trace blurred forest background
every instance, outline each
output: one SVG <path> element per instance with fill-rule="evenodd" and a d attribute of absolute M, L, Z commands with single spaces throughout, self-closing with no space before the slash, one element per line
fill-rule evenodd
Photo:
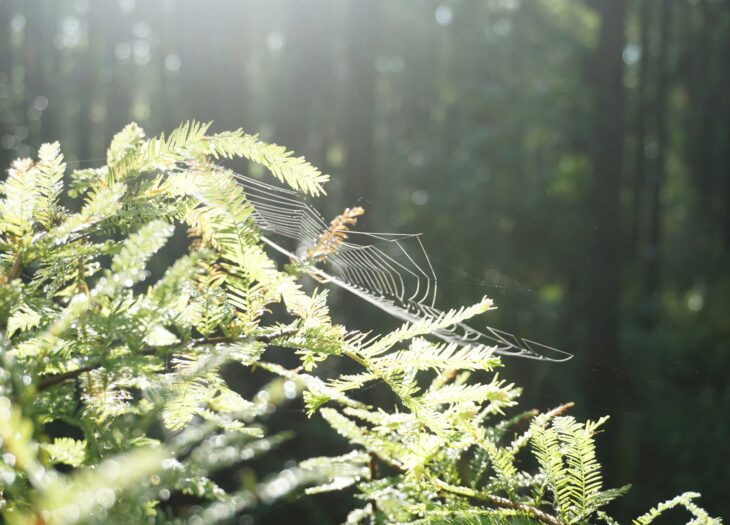
<path fill-rule="evenodd" d="M 332 175 L 328 197 L 315 204 L 328 217 L 353 204 L 367 208 L 364 226 L 375 231 L 421 232 L 439 277 L 440 303 L 444 308 L 470 303 L 487 293 L 501 307 L 486 319 L 495 326 L 570 351 L 576 358 L 563 364 L 508 360 L 503 374 L 525 387 L 524 406 L 550 407 L 574 399 L 579 417 L 613 416 L 599 443 L 609 484 L 635 484 L 615 510 L 620 517 L 635 516 L 659 500 L 693 488 L 702 492 L 709 512 L 727 516 L 730 481 L 730 125 L 730 0 L 640 0 L 268 1 L 0 0 L 0 166 L 33 153 L 42 142 L 59 139 L 72 168 L 101 165 L 110 136 L 133 119 L 153 135 L 191 118 L 215 121 L 215 131 L 240 127 L 295 150 Z M 282 461 L 330 452 L 343 443 L 320 423 L 294 410 L 281 421 L 299 433 L 276 457 Z M 294 511 L 303 523 L 336 523 L 350 505 L 337 495 L 297 500 L 254 515 L 257 523 L 289 522 Z M 381 329 L 394 323 L 358 301 L 338 295 L 340 319 L 358 328 Z"/>

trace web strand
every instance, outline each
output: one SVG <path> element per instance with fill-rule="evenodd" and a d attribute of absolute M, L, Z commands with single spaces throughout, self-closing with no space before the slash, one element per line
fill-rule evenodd
<path fill-rule="evenodd" d="M 376 233 L 351 230 L 335 252 L 328 255 L 320 268 L 307 258 L 308 251 L 316 247 L 320 236 L 330 226 L 317 210 L 302 200 L 296 192 L 226 170 L 241 183 L 246 197 L 253 207 L 253 216 L 259 228 L 267 234 L 285 238 L 295 242 L 295 250 L 289 250 L 268 236 L 261 236 L 264 242 L 300 265 L 304 271 L 320 280 L 344 289 L 398 319 L 412 323 L 440 318 L 445 312 L 436 307 L 437 280 L 433 267 L 419 235 L 411 234 Z M 433 334 L 445 342 L 463 345 L 481 345 L 493 348 L 497 354 L 547 361 L 566 361 L 572 357 L 570 353 L 487 326 L 480 331 L 463 322 L 437 331 Z"/>

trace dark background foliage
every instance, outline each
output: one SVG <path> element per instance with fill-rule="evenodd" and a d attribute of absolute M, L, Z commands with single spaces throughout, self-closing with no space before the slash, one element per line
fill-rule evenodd
<path fill-rule="evenodd" d="M 316 204 L 329 216 L 355 204 L 367 208 L 366 227 L 378 231 L 421 231 L 439 277 L 441 305 L 456 306 L 489 294 L 501 307 L 487 319 L 495 326 L 571 351 L 576 357 L 565 365 L 509 360 L 504 375 L 525 386 L 524 406 L 550 407 L 574 399 L 579 417 L 613 416 L 599 443 L 609 484 L 635 483 L 633 490 L 614 508 L 620 517 L 635 516 L 656 501 L 690 489 L 700 490 L 711 514 L 728 514 L 730 389 L 727 378 L 730 323 L 730 0 L 662 0 L 306 1 L 0 0 L 0 165 L 33 153 L 43 141 L 60 140 L 72 168 L 100 165 L 110 136 L 132 119 L 154 134 L 187 119 L 214 120 L 216 130 L 242 127 L 295 150 L 333 176 L 328 197 Z M 343 444 L 319 423 L 294 410 L 281 419 L 299 435 L 277 454 L 280 461 L 331 452 Z M 340 495 L 299 500 L 255 516 L 261 522 L 288 521 L 295 510 L 303 522 L 328 523 L 341 520 L 348 505 Z M 341 319 L 358 328 L 378 329 L 393 323 L 355 300 L 336 295 Z"/>

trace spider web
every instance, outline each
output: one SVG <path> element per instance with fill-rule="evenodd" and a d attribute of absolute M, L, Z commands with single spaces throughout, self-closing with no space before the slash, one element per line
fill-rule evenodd
<path fill-rule="evenodd" d="M 335 252 L 328 255 L 320 268 L 307 258 L 306 253 L 317 246 L 321 234 L 330 226 L 317 210 L 302 200 L 297 192 L 226 170 L 241 183 L 248 201 L 253 205 L 255 222 L 262 231 L 295 241 L 297 247 L 292 251 L 262 234 L 262 240 L 272 248 L 300 264 L 305 271 L 317 279 L 338 286 L 357 296 L 398 319 L 412 323 L 424 320 L 434 320 L 444 315 L 444 311 L 436 307 L 437 279 L 431 262 L 418 234 L 373 233 L 354 230 L 348 231 L 348 240 L 339 244 Z M 489 346 L 498 354 L 547 361 L 565 361 L 573 356 L 564 351 L 487 326 L 480 331 L 463 322 L 437 331 L 433 335 L 448 343 Z"/>

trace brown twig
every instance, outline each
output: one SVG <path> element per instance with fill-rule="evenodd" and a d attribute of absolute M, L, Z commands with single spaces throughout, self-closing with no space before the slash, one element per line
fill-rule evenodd
<path fill-rule="evenodd" d="M 43 376 L 37 387 L 40 392 L 56 385 L 78 377 L 82 374 L 96 369 L 100 367 L 102 363 L 97 363 L 85 366 L 63 373 L 46 376 Z"/>
<path fill-rule="evenodd" d="M 379 480 L 380 476 L 379 466 L 377 462 L 377 456 L 373 452 L 369 452 L 369 463 L 368 465 L 370 473 L 370 480 L 372 481 Z M 373 512 L 377 512 L 378 507 L 377 504 L 377 498 L 374 497 L 370 499 L 370 503 L 372 507 Z"/>
<path fill-rule="evenodd" d="M 566 412 L 574 406 L 574 402 L 571 401 L 561 405 L 545 413 L 544 416 L 548 419 L 552 419 L 561 415 Z"/>
<path fill-rule="evenodd" d="M 238 342 L 242 342 L 250 340 L 249 336 L 239 337 L 220 336 L 216 337 L 196 339 L 185 342 L 161 346 L 144 346 L 139 352 L 144 355 L 153 355 L 161 351 L 164 352 L 171 351 L 184 345 L 195 347 L 219 344 L 232 344 Z M 299 328 L 292 327 L 288 327 L 276 332 L 269 334 L 256 335 L 255 340 L 262 342 L 269 343 L 286 336 L 295 334 Z"/>
<path fill-rule="evenodd" d="M 251 340 L 251 337 L 228 337 L 223 336 L 194 340 L 171 345 L 159 346 L 145 346 L 137 352 L 142 355 L 154 355 L 160 353 L 167 353 L 186 345 L 195 347 L 208 345 L 223 344 L 229 344 Z M 42 377 L 37 386 L 39 391 L 43 391 L 51 387 L 76 378 L 84 373 L 100 368 L 103 363 L 95 363 L 59 374 L 50 375 Z M 274 333 L 260 335 L 255 338 L 258 341 L 269 343 L 281 338 L 296 333 L 298 329 L 292 327 L 288 327 Z"/>
<path fill-rule="evenodd" d="M 14 258 L 13 263 L 9 271 L 8 276 L 8 281 L 11 281 L 19 277 L 22 267 L 22 253 L 19 251 Z"/>
<path fill-rule="evenodd" d="M 432 384 L 431 388 L 435 390 L 441 388 L 455 380 L 458 375 L 459 370 L 455 368 L 451 368 L 444 371 L 435 378 Z"/>
<path fill-rule="evenodd" d="M 451 485 L 437 478 L 433 480 L 434 485 L 442 491 L 486 502 L 496 507 L 515 510 L 528 514 L 538 520 L 547 525 L 563 525 L 561 521 L 556 517 L 530 505 L 513 501 L 509 499 L 498 496 L 483 493 L 470 488 Z"/>
<path fill-rule="evenodd" d="M 513 420 L 511 426 L 516 426 L 523 422 L 523 421 L 530 420 L 536 417 L 541 417 L 545 421 L 549 421 L 561 415 L 574 406 L 574 402 L 568 402 L 552 409 L 545 413 L 541 413 L 536 409 L 529 410 Z"/>

